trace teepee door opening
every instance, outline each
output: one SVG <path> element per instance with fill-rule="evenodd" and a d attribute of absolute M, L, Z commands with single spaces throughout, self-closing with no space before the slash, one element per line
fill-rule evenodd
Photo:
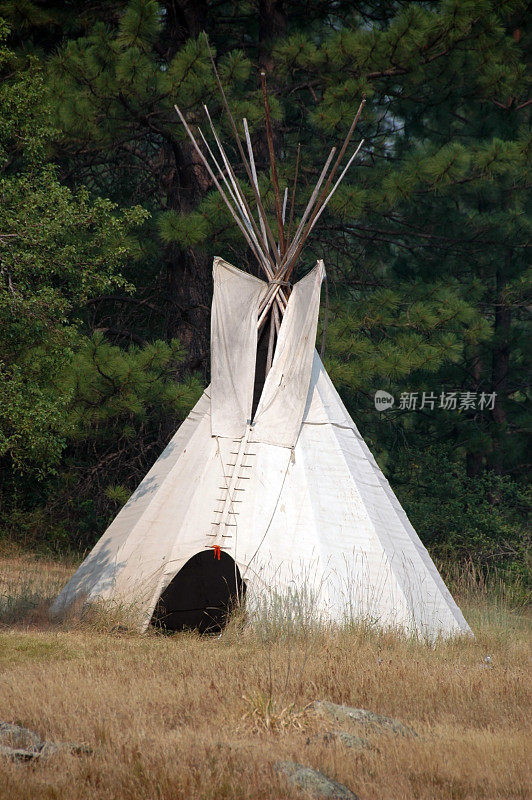
<path fill-rule="evenodd" d="M 201 633 L 219 633 L 224 627 L 232 610 L 244 598 L 246 586 L 242 580 L 237 566 L 232 557 L 222 551 L 218 553 L 219 559 L 210 549 L 192 556 L 172 580 L 160 597 L 152 617 L 152 624 L 169 631 L 179 631 L 189 629 L 196 629 Z"/>

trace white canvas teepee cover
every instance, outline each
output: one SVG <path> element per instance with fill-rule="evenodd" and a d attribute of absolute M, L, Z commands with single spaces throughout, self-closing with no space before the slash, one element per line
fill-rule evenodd
<path fill-rule="evenodd" d="M 211 334 L 212 382 L 155 464 L 54 603 L 52 610 L 56 614 L 76 602 L 112 601 L 134 607 L 139 629 L 148 625 L 159 596 L 190 558 L 216 545 L 233 558 L 246 584 L 249 609 L 272 596 L 304 599 L 308 612 L 329 620 L 363 619 L 374 624 L 397 627 L 428 637 L 470 633 L 470 629 L 333 386 L 314 347 L 323 269 L 322 261 L 293 288 L 283 319 L 272 366 L 267 376 L 256 412 L 251 421 L 259 307 L 268 290 L 268 284 L 216 258 L 214 262 L 214 291 Z"/>

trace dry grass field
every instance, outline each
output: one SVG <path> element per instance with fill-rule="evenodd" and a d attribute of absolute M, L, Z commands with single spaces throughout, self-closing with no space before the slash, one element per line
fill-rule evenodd
<path fill-rule="evenodd" d="M 362 800 L 461 800 L 476 798 L 506 800 L 530 798 L 530 657 L 529 620 L 523 610 L 513 609 L 504 596 L 462 579 L 458 598 L 477 637 L 428 645 L 385 633 L 353 628 L 332 631 L 265 624 L 258 632 L 232 625 L 219 639 L 190 634 L 162 635 L 152 631 L 142 636 L 105 629 L 105 625 L 52 625 L 47 621 L 46 606 L 73 569 L 27 556 L 7 555 L 0 559 L 0 720 L 28 727 L 47 740 L 84 743 L 92 749 L 86 754 L 57 753 L 46 761 L 23 763 L 0 760 L 0 799 L 5 800 L 180 800 L 269 799 L 306 797 L 277 774 L 273 764 L 288 759 L 319 770 L 353 790 Z M 350 729 L 366 739 L 364 748 L 350 747 L 323 734 L 341 727 L 317 717 L 308 704 L 321 699 L 358 707 L 396 718 L 415 729 L 417 737 L 400 736 L 390 732 Z"/>

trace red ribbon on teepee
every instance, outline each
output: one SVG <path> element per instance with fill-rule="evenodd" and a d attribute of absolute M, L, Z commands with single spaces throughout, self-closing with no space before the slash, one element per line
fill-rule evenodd
<path fill-rule="evenodd" d="M 214 558 L 218 560 L 220 560 L 221 556 L 221 546 L 219 545 L 213 545 Z"/>

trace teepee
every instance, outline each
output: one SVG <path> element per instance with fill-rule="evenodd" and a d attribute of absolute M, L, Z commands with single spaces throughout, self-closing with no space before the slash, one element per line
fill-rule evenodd
<path fill-rule="evenodd" d="M 291 603 L 316 618 L 337 622 L 361 620 L 431 638 L 470 632 L 469 627 L 337 393 L 315 348 L 321 285 L 326 272 L 322 261 L 292 287 L 289 280 L 305 241 L 359 150 L 359 145 L 333 184 L 362 110 L 361 105 L 336 160 L 333 148 L 292 238 L 286 224 L 288 191 L 282 199 L 278 184 L 265 81 L 263 76 L 266 121 L 278 231 L 275 237 L 262 204 L 248 128 L 244 119 L 246 155 L 219 80 L 218 84 L 257 207 L 256 219 L 206 109 L 218 156 L 199 129 L 203 150 L 180 110 L 175 107 L 196 150 L 268 279 L 262 280 L 216 257 L 213 266 L 214 290 L 211 321 L 211 383 L 139 486 L 55 601 L 51 613 L 100 602 L 124 607 L 139 630 L 156 621 L 171 629 L 193 627 L 210 631 L 222 627 L 230 600 L 245 598 L 249 618 L 270 602 Z M 296 177 L 289 216 L 292 222 Z"/>

